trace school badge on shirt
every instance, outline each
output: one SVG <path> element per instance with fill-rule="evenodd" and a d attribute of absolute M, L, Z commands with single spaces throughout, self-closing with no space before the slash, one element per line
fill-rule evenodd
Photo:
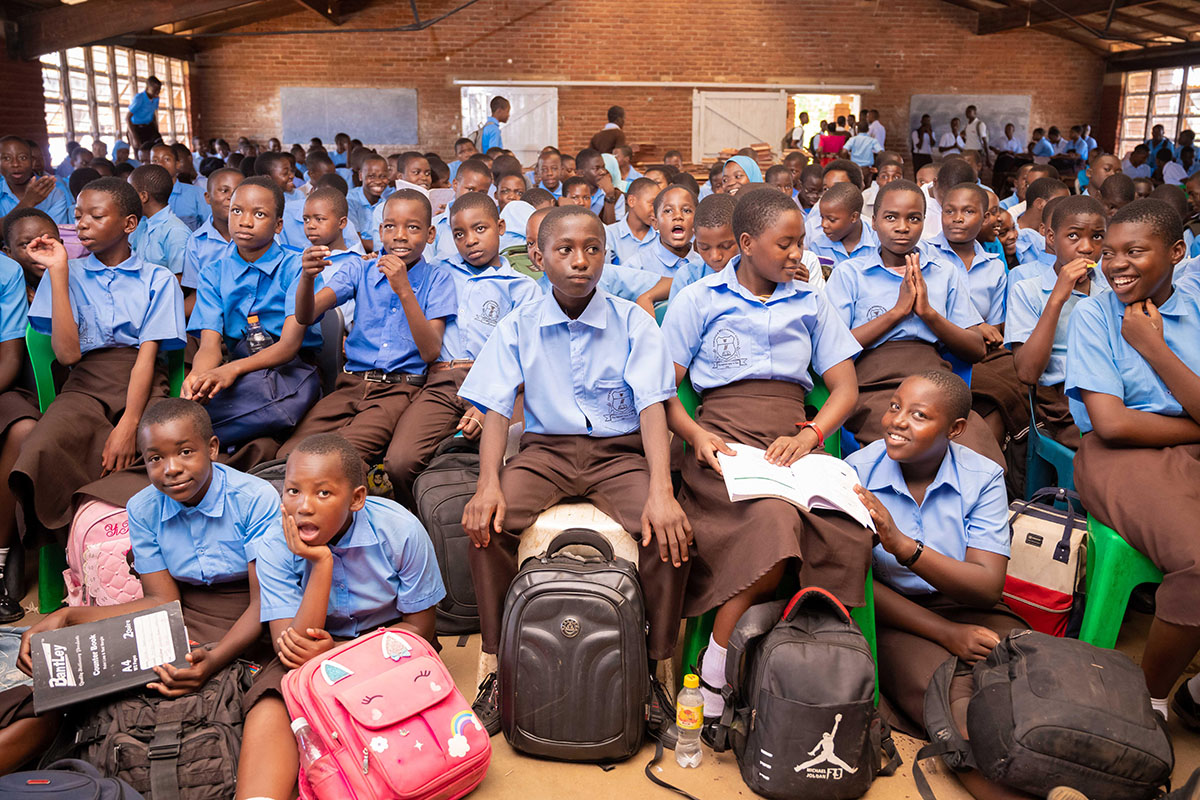
<path fill-rule="evenodd" d="M 740 339 L 735 333 L 723 328 L 716 331 L 713 336 L 711 346 L 713 354 L 713 368 L 721 370 L 743 367 L 748 363 L 747 359 L 741 357 L 740 348 Z"/>

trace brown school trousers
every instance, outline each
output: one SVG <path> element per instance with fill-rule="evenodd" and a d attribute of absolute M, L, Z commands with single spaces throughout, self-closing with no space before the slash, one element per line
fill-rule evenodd
<path fill-rule="evenodd" d="M 470 565 L 480 612 L 483 652 L 498 653 L 505 596 L 518 568 L 516 557 L 521 533 L 543 511 L 567 498 L 583 498 L 611 517 L 640 541 L 642 513 L 648 496 L 649 474 L 640 432 L 602 439 L 580 435 L 551 435 L 527 433 L 521 437 L 520 450 L 500 471 L 500 485 L 506 504 L 503 533 L 493 533 L 487 547 L 470 547 Z M 639 548 L 639 579 L 644 594 L 649 632 L 648 647 L 650 658 L 661 660 L 673 657 L 690 561 L 677 568 L 660 558 L 657 542 L 652 540 L 649 546 Z"/>
<path fill-rule="evenodd" d="M 426 384 L 410 403 L 391 433 L 384 460 L 384 466 L 392 483 L 396 500 L 410 509 L 415 509 L 415 500 L 412 495 L 412 485 L 418 475 L 427 466 L 440 442 L 454 433 L 461 418 L 468 408 L 468 404 L 458 397 L 458 391 L 469 370 L 469 364 L 444 367 L 440 362 L 430 366 Z"/>

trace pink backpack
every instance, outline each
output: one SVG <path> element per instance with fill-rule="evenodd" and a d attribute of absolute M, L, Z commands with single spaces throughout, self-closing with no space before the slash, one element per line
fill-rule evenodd
<path fill-rule="evenodd" d="M 63 573 L 67 591 L 67 601 L 69 606 L 105 606 L 123 603 L 142 598 L 143 592 L 139 579 L 132 573 L 130 565 L 131 560 L 128 516 L 125 509 L 93 498 L 81 504 L 71 525 L 66 552 L 68 567 Z"/>
<path fill-rule="evenodd" d="M 300 795 L 303 800 L 413 800 L 461 798 L 482 782 L 491 757 L 490 739 L 432 647 L 419 636 L 402 630 L 381 629 L 344 644 L 288 673 L 282 681 L 283 695 L 291 718 L 305 717 L 314 733 L 339 765 L 341 785 L 322 786 L 318 795 L 300 771 Z"/>

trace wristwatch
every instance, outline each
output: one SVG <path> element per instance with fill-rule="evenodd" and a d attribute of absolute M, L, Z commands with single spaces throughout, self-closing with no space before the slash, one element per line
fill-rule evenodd
<path fill-rule="evenodd" d="M 918 540 L 916 543 L 916 548 L 912 555 L 904 561 L 898 562 L 901 567 L 910 568 L 919 558 L 923 552 L 925 546 L 923 542 Z"/>

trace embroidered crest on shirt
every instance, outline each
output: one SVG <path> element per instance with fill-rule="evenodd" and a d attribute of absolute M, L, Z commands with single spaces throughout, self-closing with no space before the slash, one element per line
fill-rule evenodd
<path fill-rule="evenodd" d="M 711 346 L 714 360 L 713 369 L 727 369 L 743 367 L 748 363 L 747 359 L 741 357 L 740 350 L 740 341 L 738 335 L 727 329 L 719 329 L 714 333 Z"/>
<path fill-rule="evenodd" d="M 500 306 L 495 300 L 488 300 L 483 303 L 479 313 L 474 317 L 477 321 L 492 327 L 497 325 L 500 319 Z"/>
<path fill-rule="evenodd" d="M 626 387 L 609 390 L 607 394 L 607 404 L 608 412 L 605 416 L 605 421 L 610 423 L 620 420 L 628 419 L 636 414 L 630 389 Z"/>
<path fill-rule="evenodd" d="M 873 320 L 886 313 L 887 309 L 882 306 L 876 305 L 870 307 L 867 312 L 867 321 Z"/>

